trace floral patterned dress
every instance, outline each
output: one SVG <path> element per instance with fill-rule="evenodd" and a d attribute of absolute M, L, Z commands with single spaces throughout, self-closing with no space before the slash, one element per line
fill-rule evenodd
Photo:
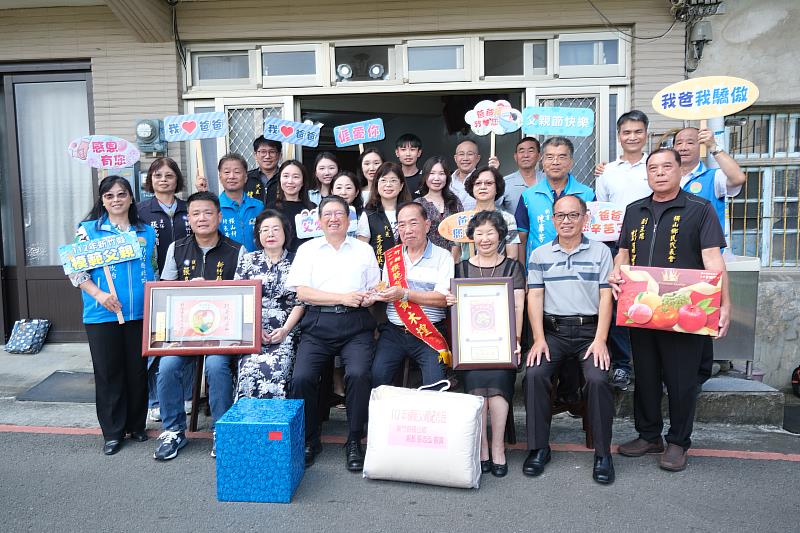
<path fill-rule="evenodd" d="M 246 355 L 240 358 L 238 369 L 237 399 L 244 397 L 269 398 L 286 398 L 295 358 L 300 328 L 294 327 L 280 344 L 262 344 L 261 354 Z M 264 250 L 258 250 L 243 256 L 238 266 L 234 279 L 260 279 L 262 283 L 262 328 L 270 333 L 284 325 L 294 307 L 300 304 L 294 291 L 287 290 L 285 282 L 295 255 L 285 251 L 278 263 L 272 264 Z"/>

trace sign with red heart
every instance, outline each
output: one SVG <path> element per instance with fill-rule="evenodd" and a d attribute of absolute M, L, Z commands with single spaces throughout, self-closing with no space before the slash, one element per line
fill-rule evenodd
<path fill-rule="evenodd" d="M 212 112 L 205 113 L 169 116 L 164 119 L 164 126 L 165 140 L 171 142 L 209 138 L 221 137 L 226 135 L 228 130 L 226 117 L 224 112 Z"/>
<path fill-rule="evenodd" d="M 267 139 L 274 140 L 291 144 L 298 144 L 303 146 L 314 147 L 318 146 L 321 127 L 322 126 L 285 120 L 280 118 L 270 117 L 265 120 L 263 136 Z"/>

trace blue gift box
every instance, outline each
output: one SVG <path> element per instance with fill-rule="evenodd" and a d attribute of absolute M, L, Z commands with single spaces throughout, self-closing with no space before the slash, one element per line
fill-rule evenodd
<path fill-rule="evenodd" d="M 219 501 L 262 502 L 289 503 L 304 474 L 304 421 L 303 400 L 287 400 L 243 398 L 236 402 L 216 424 L 216 454 L 217 497 Z"/>

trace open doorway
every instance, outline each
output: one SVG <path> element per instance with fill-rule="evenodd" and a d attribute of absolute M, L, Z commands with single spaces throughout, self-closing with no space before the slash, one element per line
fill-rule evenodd
<path fill-rule="evenodd" d="M 312 96 L 299 98 L 301 121 L 310 120 L 324 124 L 319 145 L 316 149 L 303 148 L 303 159 L 310 171 L 317 154 L 323 151 L 329 151 L 337 155 L 341 169 L 355 171 L 359 155 L 358 146 L 337 149 L 333 136 L 333 127 L 344 124 L 375 118 L 382 118 L 387 136 L 383 141 L 368 145 L 379 149 L 386 160 L 395 161 L 395 140 L 404 133 L 414 133 L 422 139 L 423 154 L 419 164 L 420 169 L 426 159 L 434 155 L 440 155 L 446 158 L 454 171 L 453 155 L 457 144 L 467 137 L 477 140 L 482 158 L 479 164 L 485 164 L 489 157 L 490 145 L 489 136 L 479 137 L 473 135 L 464 120 L 464 114 L 481 100 L 508 100 L 515 109 L 521 109 L 522 90 L 503 92 L 463 92 L 368 94 L 336 96 Z M 496 137 L 496 154 L 501 162 L 501 171 L 505 174 L 513 171 L 513 154 L 516 142 L 519 138 L 519 133 Z"/>

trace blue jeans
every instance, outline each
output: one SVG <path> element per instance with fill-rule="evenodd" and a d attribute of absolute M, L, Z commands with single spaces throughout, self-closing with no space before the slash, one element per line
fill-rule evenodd
<path fill-rule="evenodd" d="M 157 376 L 157 386 L 163 429 L 173 431 L 184 431 L 186 427 L 186 416 L 183 404 L 183 390 L 182 379 L 185 368 L 195 361 L 193 357 L 173 356 L 164 356 L 160 358 Z M 233 405 L 233 388 L 231 366 L 231 356 L 215 355 L 207 355 L 205 359 L 205 370 L 209 388 L 209 400 L 212 417 L 212 426 Z"/>
<path fill-rule="evenodd" d="M 382 385 L 391 384 L 404 359 L 408 357 L 416 361 L 421 370 L 423 385 L 430 385 L 445 378 L 445 365 L 439 362 L 439 355 L 435 350 L 413 335 L 390 323 L 379 326 L 380 335 L 377 344 L 374 360 L 372 364 L 372 386 L 376 387 Z"/>
<path fill-rule="evenodd" d="M 148 357 L 148 408 L 158 407 L 159 403 L 157 391 L 157 376 L 159 365 L 158 361 L 161 357 Z M 196 363 L 195 358 L 191 358 L 191 363 L 184 366 L 184 371 L 182 381 L 184 387 L 183 400 L 189 402 L 192 398 L 192 392 L 193 380 Z"/>

